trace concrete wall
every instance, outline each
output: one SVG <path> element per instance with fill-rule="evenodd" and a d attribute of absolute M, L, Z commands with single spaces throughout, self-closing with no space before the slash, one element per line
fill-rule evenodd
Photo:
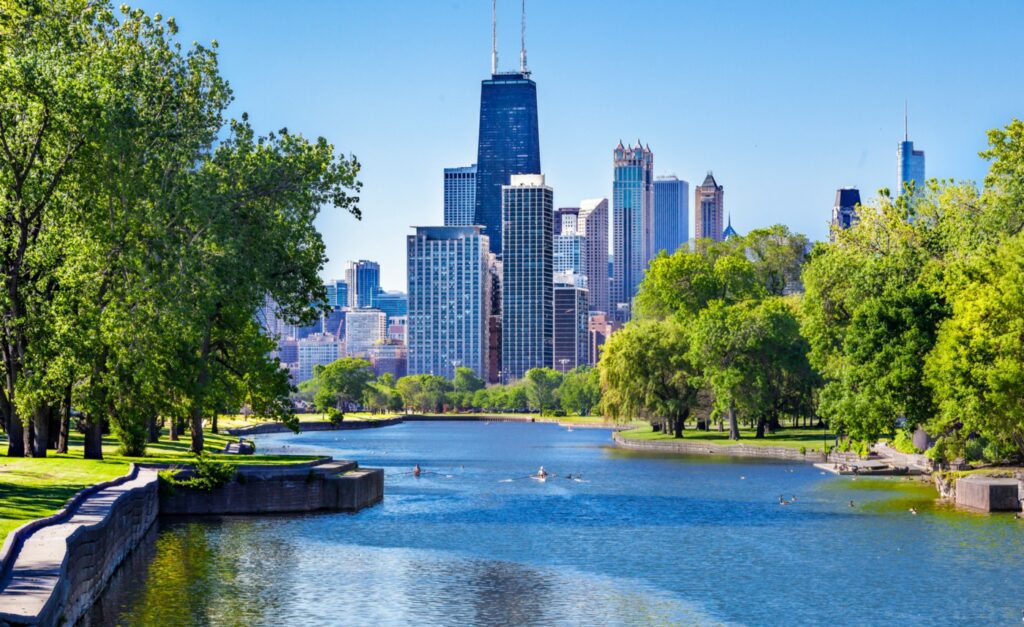
<path fill-rule="evenodd" d="M 626 449 L 653 452 L 692 455 L 703 455 L 751 458 L 772 459 L 804 463 L 818 463 L 826 461 L 821 451 L 810 452 L 810 445 L 806 454 L 801 454 L 798 449 L 778 446 L 757 446 L 742 444 L 721 445 L 691 440 L 639 440 L 627 439 L 619 433 L 614 433 L 613 438 L 617 446 Z M 854 461 L 860 458 L 854 453 L 830 453 L 827 461 Z"/>
<path fill-rule="evenodd" d="M 977 475 L 972 475 L 956 481 L 955 492 L 955 502 L 958 507 L 985 512 L 1008 511 L 1021 511 L 1021 500 L 1024 496 L 1024 485 L 1015 478 L 1001 478 Z"/>
<path fill-rule="evenodd" d="M 63 617 L 65 622 L 72 625 L 88 610 L 98 597 L 115 571 L 140 540 L 152 526 L 158 514 L 157 484 L 154 482 L 124 493 L 117 501 L 107 516 L 96 525 L 80 527 L 67 541 L 66 580 Z"/>
<path fill-rule="evenodd" d="M 74 624 L 90 607 L 120 564 L 155 522 L 158 511 L 157 476 L 155 471 L 133 469 L 127 480 L 94 492 L 73 507 L 66 519 L 41 527 L 25 538 L 9 567 L 9 572 L 0 589 L 0 626 Z"/>
<path fill-rule="evenodd" d="M 115 484 L 91 492 L 60 519 L 30 530 L 15 551 L 11 551 L 8 577 L 0 577 L 0 627 L 19 627 L 29 625 L 73 625 L 88 612 L 114 573 L 150 530 L 158 514 L 185 515 L 252 514 L 325 510 L 354 512 L 378 502 L 383 498 L 384 474 L 381 469 L 360 469 L 355 461 L 319 461 L 298 465 L 245 467 L 235 480 L 209 493 L 177 486 L 173 494 L 160 494 L 156 468 L 132 468 L 132 473 Z"/>
<path fill-rule="evenodd" d="M 181 486 L 164 489 L 160 497 L 160 513 L 167 515 L 213 515 L 303 512 L 322 510 L 354 512 L 377 503 L 383 499 L 384 480 L 383 469 L 359 469 L 354 462 L 332 462 L 297 472 L 285 467 L 268 467 L 240 470 L 236 479 L 211 491 L 204 491 Z"/>

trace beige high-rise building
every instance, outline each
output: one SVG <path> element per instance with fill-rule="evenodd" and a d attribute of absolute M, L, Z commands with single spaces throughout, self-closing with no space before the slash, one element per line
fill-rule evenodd
<path fill-rule="evenodd" d="M 717 184 L 710 170 L 702 184 L 695 187 L 694 216 L 695 231 L 694 235 L 695 239 L 710 239 L 714 241 L 722 241 L 723 237 L 724 207 L 724 187 Z"/>
<path fill-rule="evenodd" d="M 585 237 L 582 265 L 582 272 L 587 278 L 587 285 L 589 293 L 589 307 L 591 311 L 610 312 L 608 257 L 608 243 L 609 229 L 608 200 L 603 198 L 581 200 L 577 223 L 578 232 Z"/>

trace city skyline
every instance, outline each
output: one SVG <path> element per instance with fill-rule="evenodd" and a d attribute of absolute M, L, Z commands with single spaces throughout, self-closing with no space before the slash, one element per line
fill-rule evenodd
<path fill-rule="evenodd" d="M 611 197 L 611 169 L 606 150 L 617 141 L 642 136 L 658 154 L 654 175 L 673 174 L 696 185 L 710 169 L 729 189 L 728 212 L 740 233 L 781 221 L 816 240 L 825 241 L 836 188 L 857 187 L 867 203 L 881 187 L 895 188 L 896 147 L 904 135 L 903 103 L 909 99 L 911 139 L 928 154 L 928 176 L 981 181 L 987 165 L 976 154 L 985 147 L 985 130 L 1002 125 L 1024 98 L 1024 81 L 996 80 L 983 55 L 999 56 L 1009 68 L 1022 67 L 1024 52 L 1014 44 L 1013 26 L 1024 18 L 1024 5 L 1006 2 L 977 9 L 949 4 L 923 14 L 911 4 L 788 5 L 781 10 L 745 1 L 705 7 L 650 1 L 642 11 L 622 13 L 615 3 L 596 0 L 582 12 L 580 3 L 530 3 L 527 40 L 532 76 L 537 82 L 543 167 L 558 206 L 576 205 L 580 198 Z M 310 3 L 301 10 L 283 10 L 275 3 L 234 4 L 181 0 L 171 9 L 153 0 L 138 5 L 176 17 L 184 40 L 218 41 L 222 68 L 257 129 L 269 131 L 272 121 L 309 136 L 324 135 L 340 150 L 361 159 L 363 221 L 328 211 L 319 220 L 330 259 L 322 278 L 342 278 L 347 260 L 380 260 L 382 288 L 405 290 L 404 236 L 409 224 L 443 224 L 443 168 L 474 162 L 481 88 L 490 71 L 490 3 Z M 518 68 L 519 3 L 498 2 L 499 71 Z M 646 84 L 643 111 L 622 112 L 612 97 L 611 75 L 628 69 L 634 81 Z M 629 63 L 608 44 L 631 32 L 643 32 L 644 64 Z M 906 66 L 943 68 L 943 81 L 892 71 L 896 47 Z M 679 38 L 670 24 L 715 21 L 716 32 Z M 967 80 L 986 84 L 987 99 L 950 86 Z M 837 47 L 829 43 L 838 29 L 847 29 L 859 45 Z M 664 81 L 665 73 L 701 77 L 700 93 L 691 80 Z M 805 181 L 796 195 L 784 183 L 795 175 Z M 236 117 L 244 110 L 237 104 L 228 111 Z"/>

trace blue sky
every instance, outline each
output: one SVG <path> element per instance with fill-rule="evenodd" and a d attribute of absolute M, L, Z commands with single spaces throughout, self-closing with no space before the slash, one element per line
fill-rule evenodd
<path fill-rule="evenodd" d="M 611 152 L 618 140 L 648 143 L 655 155 L 655 171 L 699 183 L 710 169 L 725 188 L 725 205 L 738 231 L 781 222 L 816 239 L 824 239 L 836 187 L 857 186 L 866 198 L 882 187 L 894 187 L 897 142 L 902 139 L 904 99 L 910 102 L 910 139 L 927 152 L 927 176 L 981 181 L 987 166 L 976 154 L 985 147 L 985 131 L 1024 114 L 1024 48 L 1021 44 L 1024 2 L 867 1 L 705 2 L 622 0 L 528 0 L 528 63 L 538 84 L 542 164 L 558 206 L 574 206 L 583 198 L 611 195 Z M 488 76 L 490 60 L 490 2 L 486 0 L 328 0 L 314 1 L 146 0 L 137 6 L 177 17 L 183 42 L 219 40 L 222 71 L 236 93 L 231 115 L 246 111 L 261 132 L 281 128 L 330 139 L 341 152 L 356 154 L 363 166 L 362 221 L 328 210 L 318 220 L 331 256 L 324 278 L 341 277 L 346 260 L 364 258 L 380 261 L 384 288 L 405 290 L 405 239 L 410 226 L 442 223 L 442 168 L 475 162 L 480 81 Z M 519 1 L 499 0 L 499 47 L 502 70 L 518 67 Z"/>

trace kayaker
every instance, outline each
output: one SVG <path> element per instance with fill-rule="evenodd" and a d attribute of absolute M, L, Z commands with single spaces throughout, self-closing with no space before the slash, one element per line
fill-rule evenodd
<path fill-rule="evenodd" d="M 413 470 L 413 474 L 415 477 L 419 477 L 421 475 L 422 471 L 419 465 L 417 464 L 416 463 Z"/>
<path fill-rule="evenodd" d="M 547 477 L 549 475 L 548 474 L 543 466 L 540 466 L 540 467 L 537 473 L 537 477 L 542 479 Z"/>

